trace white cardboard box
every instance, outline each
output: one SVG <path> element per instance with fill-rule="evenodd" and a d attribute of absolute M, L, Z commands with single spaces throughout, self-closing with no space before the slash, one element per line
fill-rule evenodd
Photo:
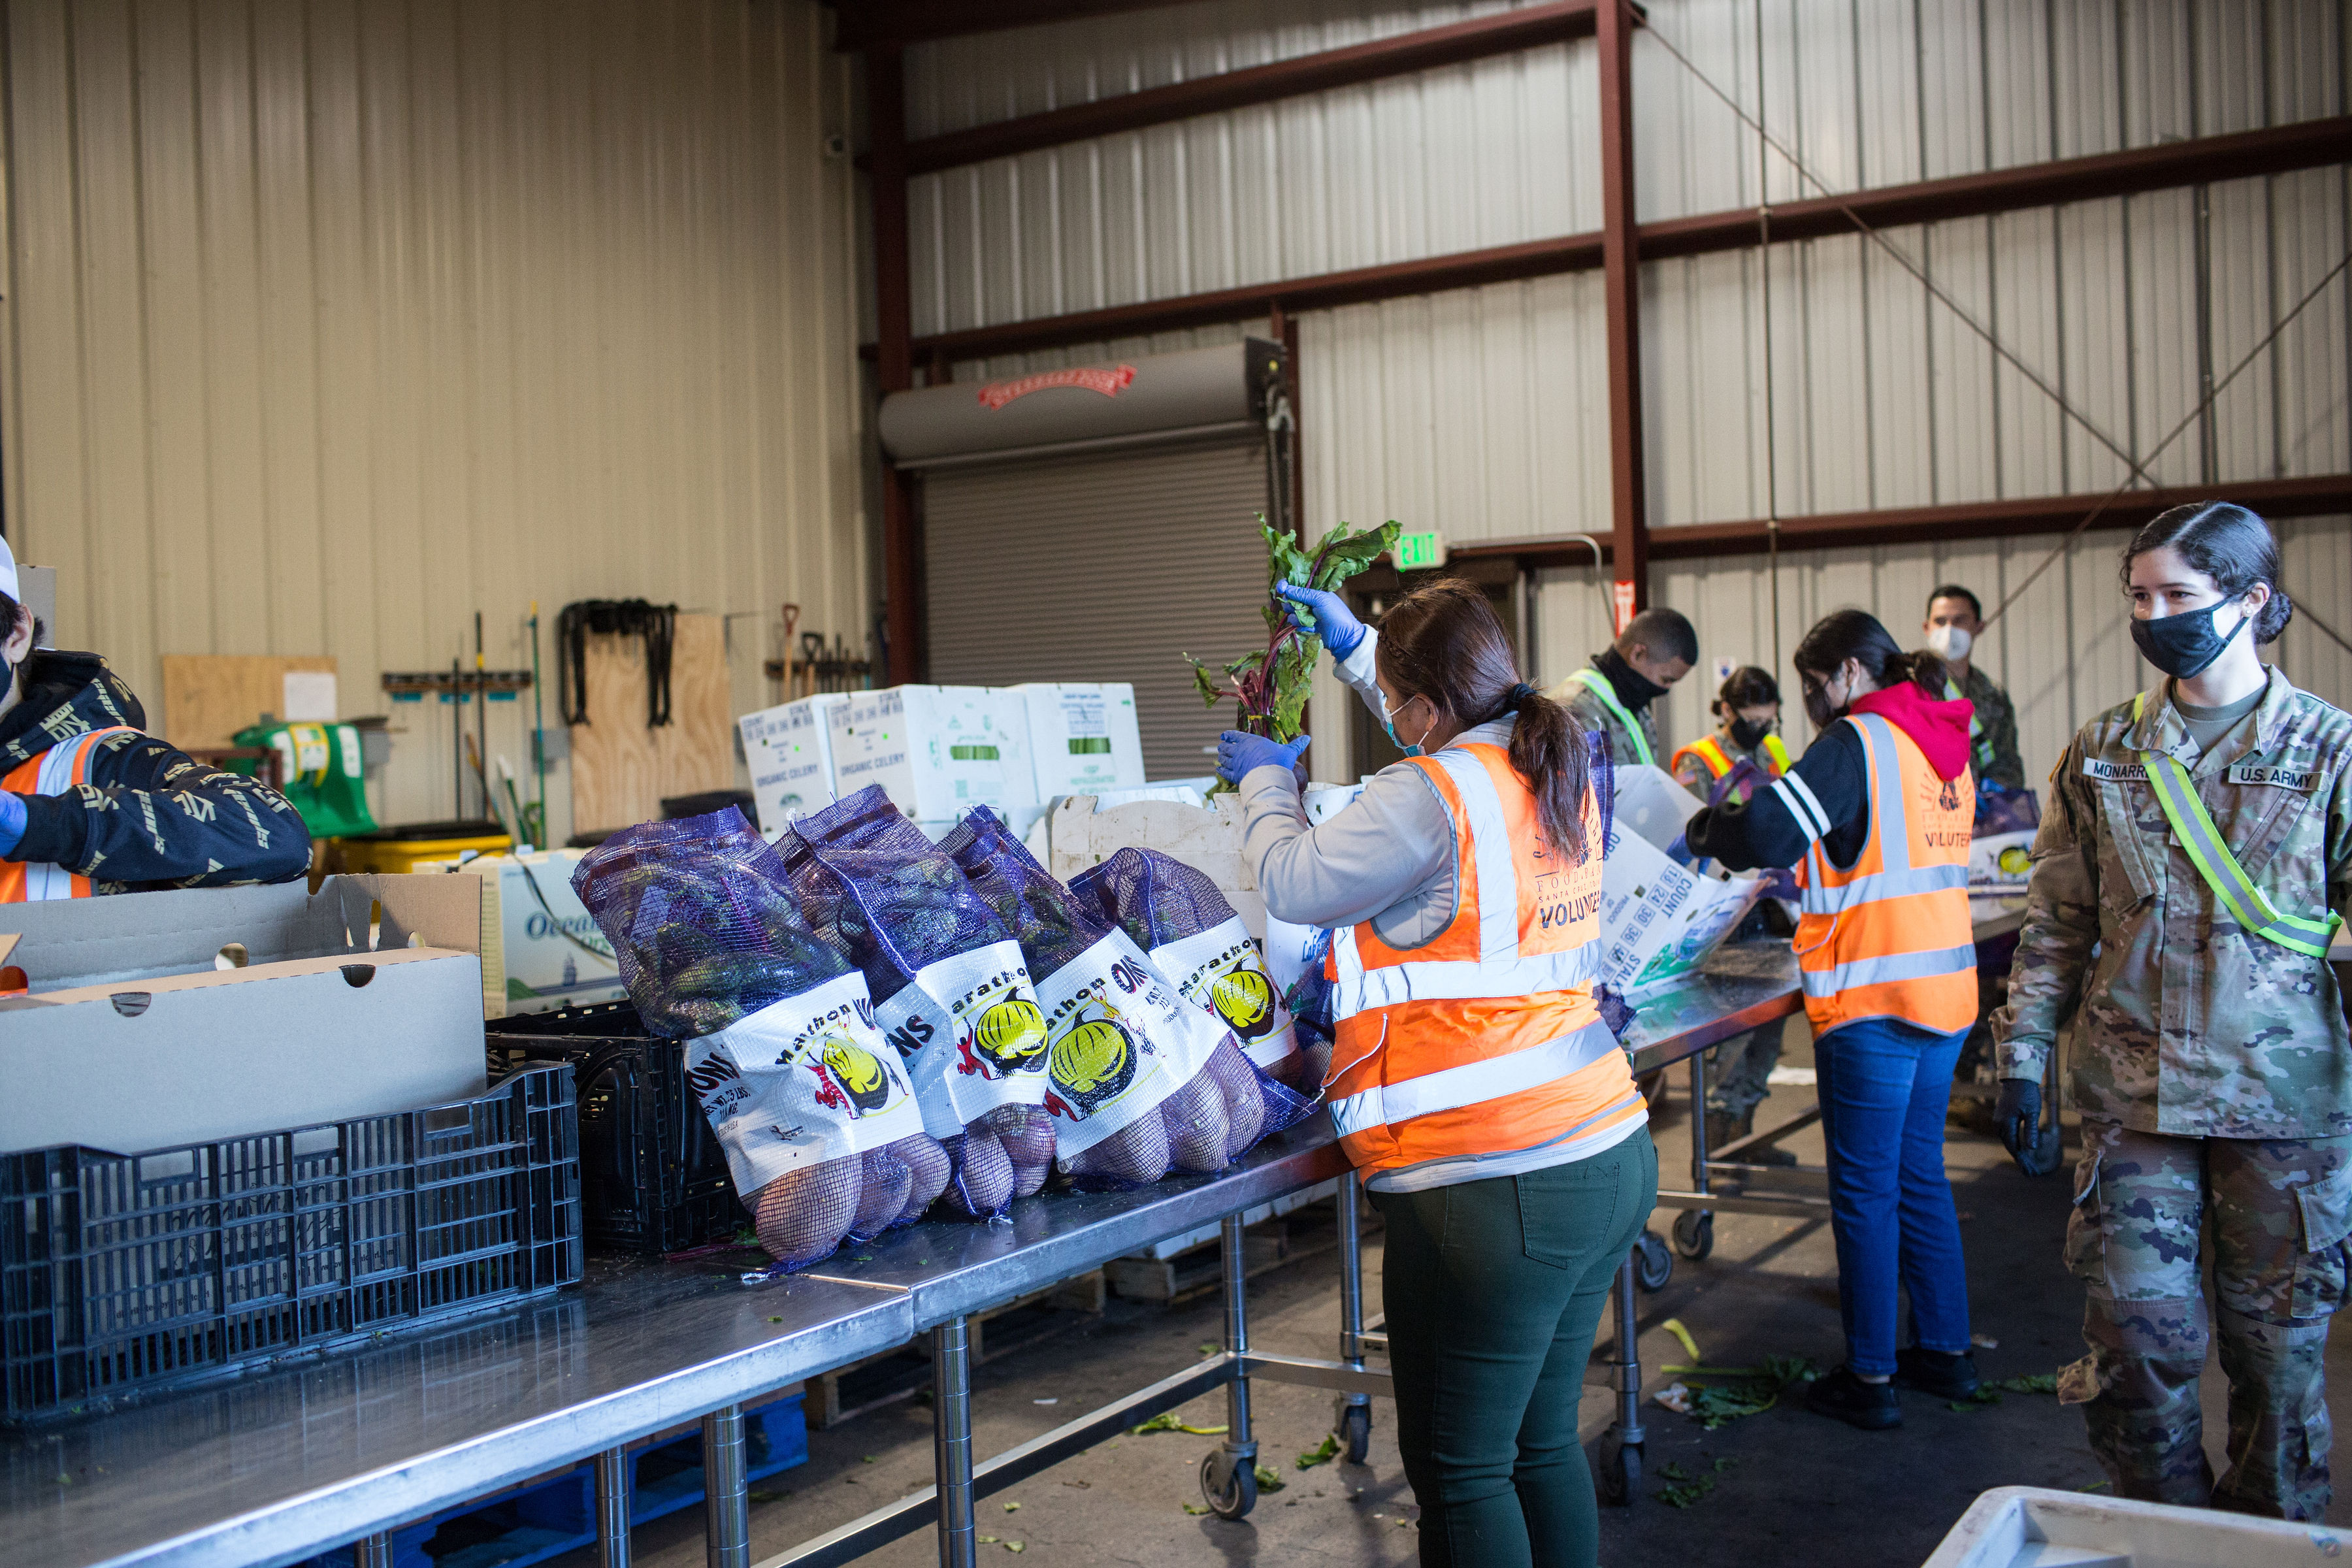
<path fill-rule="evenodd" d="M 1661 768 L 1635 765 L 1616 770 L 1617 799 L 1603 872 L 1601 910 L 1603 953 L 1601 979 L 1627 994 L 1696 970 L 1761 896 L 1767 883 L 1758 878 L 1722 879 L 1685 868 L 1664 853 L 1700 803 Z"/>
<path fill-rule="evenodd" d="M 761 832 L 772 840 L 793 818 L 821 809 L 837 799 L 828 713 L 850 702 L 850 694 L 826 694 L 805 698 L 739 718 L 739 730 L 751 776 Z"/>
<path fill-rule="evenodd" d="M 907 686 L 856 694 L 826 713 L 838 796 L 877 784 L 907 816 L 919 822 L 952 822 L 980 805 L 989 805 L 1020 829 L 1032 820 L 1039 805 L 1028 742 L 1026 703 L 1017 691 L 971 687 Z"/>
<path fill-rule="evenodd" d="M 468 876 L 345 876 L 329 878 L 315 896 L 301 882 L 231 889 L 178 890 L 0 906 L 0 931 L 23 933 L 10 961 L 26 972 L 32 994 L 0 1002 L 0 1152 L 76 1144 L 127 1153 L 446 1103 L 484 1092 L 478 879 Z"/>
<path fill-rule="evenodd" d="M 1145 775 L 1133 690 L 1129 683 L 1037 683 L 1019 684 L 1008 689 L 1019 693 L 1024 701 L 1037 801 L 1045 802 L 1065 795 L 1100 794 L 1143 785 Z"/>

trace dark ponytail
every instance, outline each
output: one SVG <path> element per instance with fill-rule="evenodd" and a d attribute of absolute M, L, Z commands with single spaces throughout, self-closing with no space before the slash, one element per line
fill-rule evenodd
<path fill-rule="evenodd" d="M 1875 617 L 1857 608 L 1836 610 L 1816 624 L 1796 647 L 1791 661 L 1809 684 L 1827 682 L 1851 658 L 1858 661 L 1878 688 L 1888 688 L 1908 680 L 1932 700 L 1944 698 L 1948 677 L 1943 659 L 1929 651 L 1905 652 Z"/>
<path fill-rule="evenodd" d="M 1507 754 L 1514 770 L 1536 795 L 1544 834 L 1572 860 L 1582 860 L 1601 847 L 1586 842 L 1584 817 L 1591 771 L 1584 734 L 1565 708 L 1521 680 L 1504 628 L 1482 591 L 1467 582 L 1447 578 L 1416 589 L 1396 603 L 1381 619 L 1377 658 L 1382 673 L 1401 695 L 1424 697 L 1451 722 L 1466 728 L 1517 714 Z"/>

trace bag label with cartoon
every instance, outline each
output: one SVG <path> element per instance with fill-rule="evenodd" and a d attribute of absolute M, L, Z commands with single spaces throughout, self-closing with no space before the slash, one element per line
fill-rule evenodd
<path fill-rule="evenodd" d="M 1038 984 L 1038 1000 L 1047 1022 L 1050 1091 L 1044 1103 L 1055 1119 L 1057 1159 L 1066 1162 L 1148 1114 L 1203 1068 L 1224 1031 L 1181 997 L 1124 932 L 1117 929 Z"/>
<path fill-rule="evenodd" d="M 773 1003 L 725 1029 L 688 1041 L 686 1076 L 725 1152 L 739 1193 L 749 1198 L 789 1170 L 828 1162 L 885 1144 L 923 1130 L 910 1080 L 876 1027 L 864 976 L 854 970 L 810 991 Z"/>
<path fill-rule="evenodd" d="M 1260 1068 L 1270 1070 L 1298 1049 L 1295 1026 L 1244 921 L 1237 915 L 1214 928 L 1152 948 L 1149 959 L 1185 998 L 1230 1030 L 1246 1056 Z"/>
<path fill-rule="evenodd" d="M 1017 942 L 1007 940 L 942 959 L 922 968 L 909 984 L 875 1010 L 877 1026 L 911 1078 L 927 1132 L 942 1139 L 962 1133 L 968 1122 L 1003 1104 L 1042 1104 L 1047 1091 L 1045 1022 Z"/>

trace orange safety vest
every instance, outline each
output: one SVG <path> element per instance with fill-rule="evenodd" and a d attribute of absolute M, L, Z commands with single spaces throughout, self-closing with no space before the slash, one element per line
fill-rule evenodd
<path fill-rule="evenodd" d="M 1966 876 L 1976 796 L 1969 772 L 1949 782 L 1938 777 L 1916 742 L 1880 714 L 1849 714 L 1864 744 L 1871 816 L 1866 840 L 1852 868 L 1832 866 L 1822 842 L 1831 824 L 1814 795 L 1794 773 L 1771 784 L 1812 841 L 1799 871 L 1801 919 L 1795 939 L 1808 1016 L 1817 1037 L 1842 1025 L 1876 1017 L 1895 1017 L 1945 1034 L 1972 1026 L 1979 1001 Z"/>
<path fill-rule="evenodd" d="M 16 794 L 47 795 L 61 794 L 86 782 L 89 756 L 101 738 L 114 733 L 137 733 L 127 726 L 115 726 L 86 732 L 58 743 L 12 769 L 0 782 L 0 787 Z M 55 864 L 0 860 L 0 904 L 91 896 L 90 880 Z"/>
<path fill-rule="evenodd" d="M 1600 961 L 1601 830 L 1597 803 L 1588 795 L 1585 810 L 1586 858 L 1571 866 L 1542 837 L 1537 796 L 1513 770 L 1503 746 L 1473 742 L 1414 759 L 1450 811 L 1456 850 L 1456 914 L 1431 943 L 1402 952 L 1381 942 L 1369 921 L 1336 931 L 1325 971 L 1332 982 L 1336 1043 L 1326 1090 L 1343 1147 L 1360 1173 L 1394 1172 L 1436 1161 L 1519 1151 L 1597 1135 L 1646 1115 L 1623 1053 L 1599 1013 L 1591 993 Z"/>
<path fill-rule="evenodd" d="M 1705 763 L 1712 778 L 1721 780 L 1735 765 L 1717 735 L 1710 734 L 1678 750 L 1670 760 L 1669 772 L 1679 773 L 1683 760 L 1688 756 L 1696 756 Z M 1761 748 L 1768 774 L 1776 778 L 1786 773 L 1792 763 L 1779 734 L 1767 734 Z"/>

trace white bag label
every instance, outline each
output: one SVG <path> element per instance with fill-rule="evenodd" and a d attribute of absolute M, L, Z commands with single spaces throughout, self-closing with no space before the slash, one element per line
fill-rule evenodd
<path fill-rule="evenodd" d="M 1045 1019 L 1018 944 L 1007 940 L 926 965 L 910 983 L 876 1010 L 876 1024 L 911 1077 L 927 1132 L 942 1139 L 962 1133 L 966 1124 L 1001 1105 L 1039 1105 L 1045 1098 L 1047 1041 Z"/>
<path fill-rule="evenodd" d="M 1044 1104 L 1055 1119 L 1057 1157 L 1066 1163 L 1151 1111 L 1205 1065 L 1208 1054 L 1223 1037 L 1223 1031 L 1184 1002 L 1126 934 L 1117 929 L 1038 984 L 1038 999 L 1045 1013 L 1049 1042 L 1048 1074 L 1052 1086 Z"/>
<path fill-rule="evenodd" d="M 739 1194 L 748 1200 L 785 1172 L 863 1152 L 923 1131 L 911 1083 L 876 1027 L 863 974 L 853 971 L 798 995 L 772 1004 L 725 1029 L 689 1041 L 686 1076 L 725 1152 Z"/>
<path fill-rule="evenodd" d="M 1245 1055 L 1261 1068 L 1270 1068 L 1298 1050 L 1295 1025 L 1253 939 L 1239 915 L 1216 927 L 1151 949 L 1149 958 L 1186 999 L 1210 1015 L 1232 1033 Z"/>

